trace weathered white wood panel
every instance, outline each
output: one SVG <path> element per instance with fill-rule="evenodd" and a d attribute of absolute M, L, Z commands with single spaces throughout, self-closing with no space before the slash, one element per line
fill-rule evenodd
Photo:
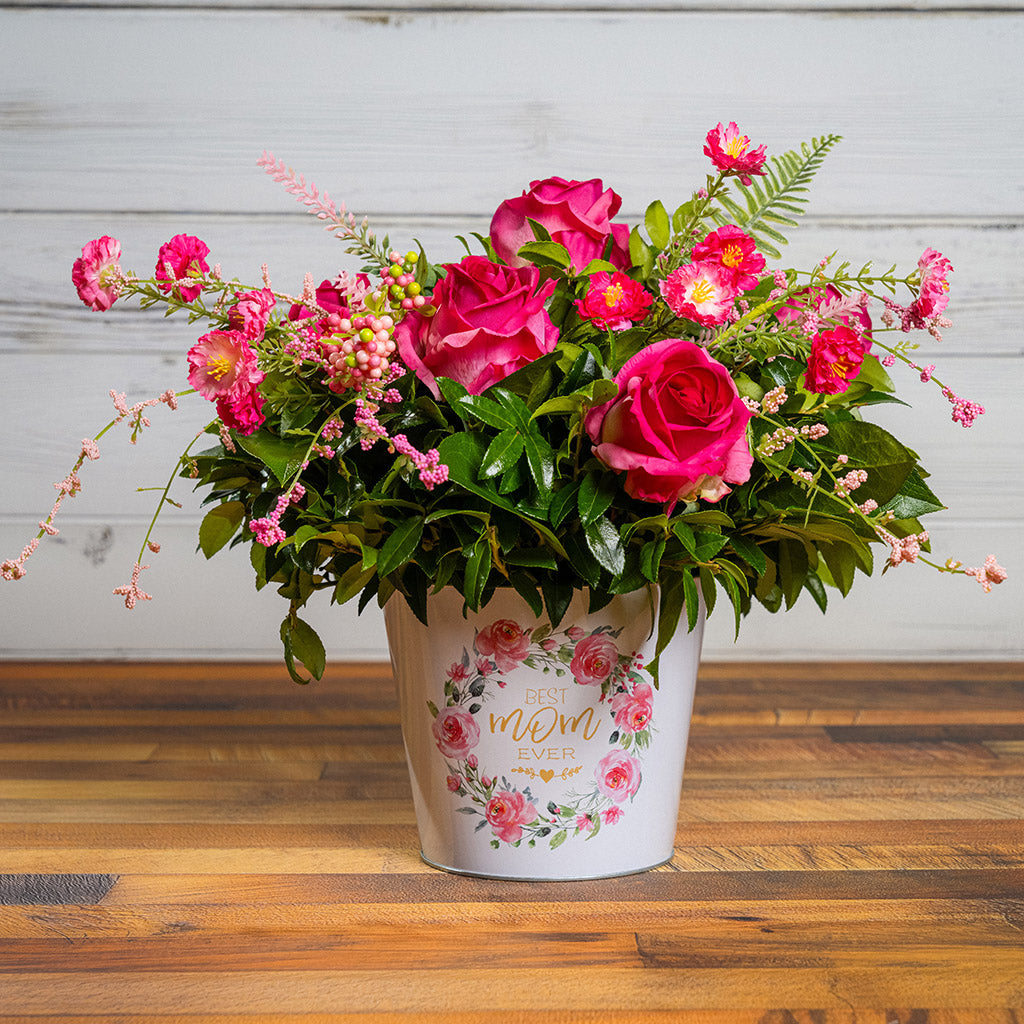
<path fill-rule="evenodd" d="M 972 581 L 942 579 L 923 567 L 902 566 L 882 580 L 864 580 L 823 619 L 805 598 L 797 615 L 753 614 L 735 647 L 727 615 L 713 617 L 706 646 L 709 657 L 1024 656 L 1020 571 L 1023 428 L 1016 384 L 1022 377 L 1020 242 L 1024 219 L 1021 45 L 1024 41 L 1024 5 L 987 3 L 782 0 L 619 4 L 565 0 L 459 3 L 270 3 L 62 4 L 40 6 L 16 1 L 0 7 L 0 278 L 0 365 L 6 398 L 0 418 L 0 558 L 16 554 L 45 512 L 81 438 L 107 420 L 111 386 L 139 400 L 180 381 L 191 334 L 187 324 L 116 307 L 108 316 L 89 315 L 72 296 L 68 268 L 84 240 L 107 232 L 123 238 L 128 265 L 147 272 L 159 243 L 180 230 L 204 236 L 228 274 L 253 280 L 266 259 L 278 285 L 297 289 L 305 269 L 326 277 L 349 260 L 254 164 L 267 147 L 398 239 L 420 238 L 436 260 L 460 257 L 453 234 L 485 229 L 495 204 L 545 174 L 602 178 L 623 196 L 625 219 L 636 220 L 652 197 L 678 202 L 706 173 L 702 136 L 717 120 L 734 120 L 772 152 L 830 130 L 847 137 L 818 175 L 808 217 L 783 261 L 805 266 L 836 247 L 856 265 L 869 257 L 910 267 L 926 245 L 953 258 L 953 330 L 919 352 L 956 390 L 986 404 L 989 411 L 969 433 L 948 422 L 948 407 L 935 390 L 913 384 L 914 413 L 895 409 L 883 415 L 906 441 L 927 453 L 935 488 L 956 511 L 931 526 L 937 551 L 977 564 L 993 550 L 1015 575 L 990 596 Z M 136 450 L 112 436 L 62 521 L 62 535 L 44 540 L 24 581 L 0 585 L 0 645 L 7 656 L 275 656 L 283 603 L 273 592 L 254 594 L 244 552 L 221 553 L 211 565 L 195 554 L 196 506 L 161 522 L 162 549 L 141 582 L 158 599 L 127 613 L 108 592 L 128 578 L 153 501 L 131 487 L 163 483 L 174 458 L 209 412 L 198 400 L 174 414 L 161 407 Z M 381 616 L 325 606 L 309 611 L 334 657 L 384 657 Z"/>
<path fill-rule="evenodd" d="M 186 389 L 184 343 L 176 360 L 146 352 L 127 359 L 122 355 L 94 355 L 82 361 L 55 354 L 4 356 L 5 407 L 0 426 L 0 447 L 4 452 L 4 484 L 0 518 L 22 517 L 27 531 L 50 506 L 55 493 L 49 484 L 64 477 L 80 450 L 80 439 L 93 435 L 115 416 L 108 392 L 112 387 L 127 394 L 129 403 L 154 397 L 169 387 Z M 1024 464 L 1024 404 L 1019 401 L 1020 360 L 1005 358 L 978 360 L 952 357 L 943 361 L 941 379 L 955 384 L 955 390 L 985 404 L 986 412 L 969 431 L 951 421 L 950 407 L 935 384 L 920 384 L 909 369 L 893 370 L 905 386 L 902 394 L 914 407 L 875 408 L 870 417 L 921 454 L 935 491 L 961 520 L 1002 520 L 1017 516 L 1024 505 L 1024 475 L 1010 472 L 980 499 L 978 467 Z M 150 410 L 152 425 L 132 447 L 126 425 L 122 423 L 100 441 L 101 458 L 82 468 L 82 494 L 64 504 L 61 515 L 145 516 L 155 504 L 154 495 L 134 495 L 134 487 L 163 486 L 180 453 L 215 415 L 212 405 L 197 395 L 184 397 L 175 413 L 161 405 Z M 40 382 L 61 400 L 42 410 L 38 390 Z M 175 487 L 175 497 L 197 510 L 185 480 Z M 200 440 L 198 451 L 214 442 Z"/>
<path fill-rule="evenodd" d="M 17 583 L 3 583 L 0 596 L 5 657 L 163 657 L 280 658 L 278 628 L 288 606 L 270 587 L 256 593 L 246 553 L 240 549 L 221 552 L 209 563 L 195 551 L 195 524 L 170 521 L 160 529 L 161 553 L 147 556 L 139 586 L 154 598 L 128 611 L 111 590 L 128 581 L 145 525 L 76 520 L 56 538 L 48 539 L 29 563 L 32 572 Z M 940 577 L 923 565 L 903 565 L 881 578 L 858 577 L 849 598 L 832 597 L 827 617 L 804 594 L 792 612 L 770 615 L 758 606 L 744 624 L 738 644 L 733 641 L 733 617 L 726 603 L 716 610 L 708 624 L 704 654 L 712 659 L 803 658 L 1011 658 L 1020 656 L 1020 612 L 1024 587 L 1018 574 L 987 596 L 973 579 Z M 358 617 L 353 603 L 333 608 L 325 596 L 302 613 L 320 632 L 333 659 L 386 659 L 382 617 L 374 604 Z M 988 552 L 1019 549 L 1019 525 L 998 523 L 972 529 L 970 546 L 977 559 L 964 564 L 980 564 Z M 959 522 L 934 529 L 935 546 L 943 551 L 958 549 Z M 24 532 L 0 521 L 0 548 L 20 551 Z"/>
<path fill-rule="evenodd" d="M 0 125 L 5 137 L 0 192 L 12 209 L 264 211 L 279 208 L 271 190 L 237 171 L 267 147 L 300 168 L 328 168 L 336 188 L 357 212 L 488 212 L 500 196 L 556 166 L 570 178 L 594 174 L 619 183 L 628 208 L 639 209 L 674 181 L 691 181 L 707 169 L 699 148 L 705 132 L 719 120 L 734 120 L 775 152 L 827 131 L 845 135 L 847 159 L 815 192 L 816 208 L 836 214 L 993 215 L 1023 212 L 1019 167 L 1024 155 L 1016 102 L 1024 87 L 1024 14 L 809 12 L 440 13 L 433 11 L 372 15 L 337 12 L 75 9 L 57 11 L 8 8 L 0 14 Z"/>

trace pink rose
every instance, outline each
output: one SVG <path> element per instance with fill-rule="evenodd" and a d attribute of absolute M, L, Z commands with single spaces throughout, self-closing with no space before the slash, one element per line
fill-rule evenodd
<path fill-rule="evenodd" d="M 619 693 L 611 699 L 611 706 L 616 724 L 620 730 L 632 733 L 641 732 L 648 728 L 653 712 L 653 688 L 648 684 L 641 681 L 636 684 L 631 692 Z"/>
<path fill-rule="evenodd" d="M 461 790 L 463 783 L 460 775 L 456 774 L 457 775 L 448 775 L 446 779 L 447 787 L 449 791 L 458 793 Z"/>
<path fill-rule="evenodd" d="M 87 243 L 82 250 L 82 256 L 75 260 L 72 269 L 72 281 L 81 300 L 94 311 L 106 311 L 116 301 L 121 281 L 121 269 L 119 265 L 121 250 L 120 242 L 108 235 Z"/>
<path fill-rule="evenodd" d="M 600 686 L 609 676 L 618 663 L 619 653 L 614 643 L 608 635 L 599 633 L 587 637 L 577 643 L 569 669 L 578 684 Z"/>
<path fill-rule="evenodd" d="M 643 349 L 623 366 L 615 379 L 620 391 L 616 398 L 591 410 L 584 422 L 598 458 L 612 469 L 626 471 L 625 491 L 643 501 L 669 503 L 701 497 L 715 502 L 731 491 L 726 482 L 740 484 L 748 479 L 753 461 L 745 431 L 752 414 L 743 403 L 727 369 L 690 340 L 665 339 Z"/>
<path fill-rule="evenodd" d="M 447 708 L 442 710 L 434 720 L 432 727 L 432 731 L 438 747 L 443 756 L 457 760 L 464 758 L 472 748 L 477 745 L 480 735 L 479 727 L 472 715 L 467 711 L 460 708 Z"/>
<path fill-rule="evenodd" d="M 520 247 L 536 239 L 528 220 L 533 220 L 544 226 L 553 240 L 566 248 L 576 271 L 581 271 L 594 259 L 603 258 L 609 235 L 613 242 L 607 259 L 615 266 L 625 270 L 630 264 L 628 250 L 629 226 L 610 223 L 621 207 L 621 198 L 597 178 L 582 182 L 553 177 L 531 183 L 530 190 L 501 204 L 491 220 L 490 237 L 498 256 L 511 266 L 524 266 L 527 262 L 516 255 Z"/>
<path fill-rule="evenodd" d="M 859 372 L 863 361 L 864 349 L 860 336 L 846 326 L 840 326 L 830 330 L 820 332 L 814 337 L 806 371 L 804 385 L 808 391 L 821 394 L 837 394 L 847 391 L 850 382 Z"/>
<path fill-rule="evenodd" d="M 477 394 L 555 348 L 559 333 L 543 307 L 555 288 L 555 281 L 541 282 L 539 271 L 531 265 L 516 269 L 496 264 L 481 256 L 466 256 L 459 264 L 446 264 L 447 275 L 435 286 L 431 300 L 437 311 L 429 317 L 414 311 L 396 326 L 393 336 L 402 360 L 436 396 L 441 395 L 434 378 L 444 376 L 462 383 L 471 394 Z"/>
<path fill-rule="evenodd" d="M 488 802 L 485 809 L 485 814 L 497 837 L 505 842 L 514 842 L 522 838 L 522 826 L 535 820 L 537 816 L 536 807 L 519 792 L 506 790 L 497 792 Z"/>
<path fill-rule="evenodd" d="M 202 289 L 200 285 L 189 285 L 174 289 L 167 267 L 169 266 L 174 281 L 204 274 L 209 268 L 205 258 L 210 252 L 209 247 L 198 237 L 182 234 L 173 237 L 160 248 L 155 270 L 155 278 L 163 283 L 159 285 L 161 291 L 168 292 L 176 291 L 182 302 L 191 302 L 199 295 Z"/>
<path fill-rule="evenodd" d="M 526 658 L 530 645 L 529 635 L 513 620 L 501 619 L 479 632 L 476 638 L 476 649 L 481 655 L 491 656 L 498 672 L 507 672 L 513 669 Z"/>
<path fill-rule="evenodd" d="M 621 803 L 635 794 L 641 782 L 641 770 L 639 762 L 621 749 L 614 749 L 599 761 L 594 773 L 599 791 L 617 803 Z"/>

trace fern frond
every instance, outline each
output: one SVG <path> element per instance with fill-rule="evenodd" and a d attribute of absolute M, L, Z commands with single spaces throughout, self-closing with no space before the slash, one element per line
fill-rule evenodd
<path fill-rule="evenodd" d="M 772 243 L 787 244 L 787 239 L 770 225 L 797 226 L 792 217 L 801 215 L 807 202 L 803 194 L 828 153 L 842 138 L 837 135 L 827 135 L 802 144 L 800 151 L 791 150 L 772 158 L 764 168 L 764 175 L 754 180 L 742 192 L 746 208 L 727 195 L 718 198 L 722 209 L 712 210 L 711 217 L 718 226 L 734 223 L 751 235 L 762 252 L 772 258 L 778 259 L 781 255 Z"/>

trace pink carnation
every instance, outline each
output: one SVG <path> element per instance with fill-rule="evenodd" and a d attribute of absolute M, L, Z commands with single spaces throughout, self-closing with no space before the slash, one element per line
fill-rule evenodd
<path fill-rule="evenodd" d="M 216 405 L 218 415 L 224 425 L 244 435 L 252 434 L 261 426 L 265 419 L 263 412 L 263 395 L 257 388 L 253 388 L 236 398 L 226 397 L 217 400 Z"/>
<path fill-rule="evenodd" d="M 661 283 L 660 290 L 670 308 L 678 317 L 694 321 L 704 326 L 716 326 L 726 321 L 733 307 L 733 303 L 738 291 L 731 272 L 720 264 L 704 262 L 685 265 L 676 269 Z"/>
<path fill-rule="evenodd" d="M 692 255 L 693 262 L 713 263 L 723 267 L 732 277 L 735 286 L 740 292 L 756 286 L 759 274 L 765 269 L 765 259 L 756 249 L 755 241 L 735 225 L 726 225 L 707 235 L 705 239 L 694 247 Z"/>
<path fill-rule="evenodd" d="M 82 301 L 93 310 L 102 311 L 109 309 L 117 297 L 121 279 L 121 270 L 119 263 L 121 248 L 119 241 L 108 235 L 87 243 L 82 250 L 82 256 L 75 260 L 72 269 L 72 280 Z"/>
<path fill-rule="evenodd" d="M 155 276 L 158 281 L 165 282 L 159 286 L 162 291 L 169 293 L 176 290 L 172 281 L 205 274 L 209 268 L 205 258 L 210 252 L 209 247 L 197 237 L 183 234 L 178 234 L 160 248 L 156 265 Z M 191 302 L 199 295 L 202 289 L 201 284 L 181 286 L 177 291 L 182 302 Z M 167 264 L 173 274 L 173 280 L 168 277 Z"/>
<path fill-rule="evenodd" d="M 814 338 L 805 376 L 805 386 L 808 391 L 821 394 L 837 394 L 847 391 L 851 380 L 859 373 L 864 357 L 864 345 L 859 335 L 846 326 L 839 326 L 831 330 L 819 332 Z"/>
<path fill-rule="evenodd" d="M 918 262 L 920 277 L 919 295 L 910 309 L 921 318 L 925 319 L 936 316 L 947 307 L 949 286 L 948 277 L 953 271 L 952 263 L 935 249 L 927 248 Z"/>
<path fill-rule="evenodd" d="M 763 165 L 766 159 L 765 145 L 753 150 L 749 150 L 750 142 L 748 137 L 740 134 L 737 124 L 731 121 L 726 128 L 720 123 L 707 134 L 704 154 L 710 157 L 715 167 L 724 174 L 739 176 L 741 182 L 745 187 L 751 184 L 751 175 L 764 175 Z"/>
<path fill-rule="evenodd" d="M 200 338 L 187 355 L 190 368 L 188 379 L 191 385 L 208 400 L 217 402 L 218 415 L 226 425 L 244 434 L 250 434 L 260 426 L 264 419 L 262 412 L 263 398 L 258 388 L 265 375 L 258 367 L 256 354 L 243 334 L 238 331 L 213 331 Z"/>
<path fill-rule="evenodd" d="M 271 290 L 266 288 L 259 290 L 237 293 L 235 297 L 235 303 L 228 312 L 229 327 L 242 333 L 244 337 L 250 340 L 257 340 L 262 337 L 276 301 Z"/>
<path fill-rule="evenodd" d="M 653 299 L 644 287 L 621 272 L 610 274 L 603 272 L 592 275 L 585 297 L 575 303 L 581 317 L 592 321 L 598 328 L 619 331 L 627 329 L 634 323 L 644 320 L 650 308 Z"/>

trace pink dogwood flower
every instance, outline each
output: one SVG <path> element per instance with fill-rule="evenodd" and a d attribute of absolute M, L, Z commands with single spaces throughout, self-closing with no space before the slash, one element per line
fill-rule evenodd
<path fill-rule="evenodd" d="M 765 145 L 751 150 L 749 137 L 740 134 L 737 124 L 731 121 L 726 128 L 720 123 L 707 134 L 704 151 L 716 168 L 724 174 L 738 176 L 745 187 L 751 184 L 751 175 L 764 175 L 763 165 L 766 159 Z"/>
<path fill-rule="evenodd" d="M 621 272 L 611 274 L 602 272 L 592 275 L 585 297 L 575 303 L 581 317 L 592 321 L 598 328 L 619 331 L 627 329 L 634 323 L 641 321 L 647 316 L 653 299 L 645 288 Z"/>
<path fill-rule="evenodd" d="M 691 320 L 708 327 L 724 323 L 731 312 L 738 290 L 730 270 L 720 264 L 709 262 L 687 264 L 677 268 L 660 284 L 660 291 L 672 311 L 679 317 Z"/>
<path fill-rule="evenodd" d="M 757 251 L 755 241 L 735 225 L 726 225 L 707 235 L 704 240 L 694 247 L 691 255 L 694 262 L 713 263 L 723 267 L 731 276 L 737 290 L 744 291 L 756 286 L 759 274 L 765 270 L 765 258 Z"/>

